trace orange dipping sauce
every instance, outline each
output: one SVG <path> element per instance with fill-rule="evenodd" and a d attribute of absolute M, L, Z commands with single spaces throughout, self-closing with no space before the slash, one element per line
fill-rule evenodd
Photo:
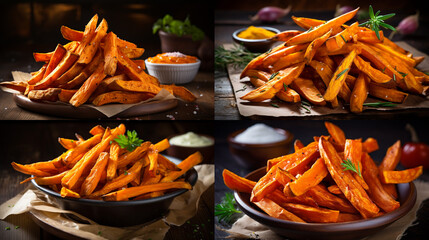
<path fill-rule="evenodd" d="M 179 52 L 168 52 L 166 53 L 158 54 L 154 57 L 150 57 L 146 60 L 152 63 L 171 64 L 181 64 L 194 63 L 198 61 L 196 57 L 183 54 Z"/>

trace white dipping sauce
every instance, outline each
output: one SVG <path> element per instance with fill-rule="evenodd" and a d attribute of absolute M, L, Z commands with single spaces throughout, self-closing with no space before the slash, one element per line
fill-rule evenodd
<path fill-rule="evenodd" d="M 213 140 L 207 137 L 193 133 L 194 132 L 188 132 L 188 133 L 177 136 L 174 137 L 169 140 L 170 144 L 178 146 L 193 147 L 204 147 L 209 146 L 214 144 Z"/>
<path fill-rule="evenodd" d="M 234 139 L 236 142 L 250 144 L 257 144 L 272 143 L 281 141 L 286 139 L 286 136 L 278 132 L 273 128 L 264 124 L 260 123 L 258 123 L 248 128 L 244 131 L 236 136 Z"/>

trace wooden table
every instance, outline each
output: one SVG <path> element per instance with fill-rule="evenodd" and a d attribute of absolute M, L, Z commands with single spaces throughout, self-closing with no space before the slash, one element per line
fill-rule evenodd
<path fill-rule="evenodd" d="M 228 74 L 223 70 L 217 70 L 215 73 L 215 119 L 222 120 L 229 120 L 246 119 L 246 117 L 240 116 L 235 99 L 231 84 L 228 78 Z M 233 43 L 232 33 L 240 28 L 247 27 L 253 24 L 248 18 L 256 13 L 249 11 L 227 10 L 215 11 L 215 46 L 229 43 Z M 405 111 L 386 112 L 376 111 L 368 111 L 358 114 L 335 114 L 326 116 L 304 117 L 295 118 L 305 120 L 310 119 L 314 120 L 319 119 L 366 119 L 374 117 L 385 119 L 390 119 L 394 116 L 396 118 L 407 118 L 411 116 L 416 117 L 429 117 L 429 111 L 413 110 L 407 110 Z M 428 21 L 422 21 L 429 18 L 426 16 L 422 16 L 418 31 L 411 37 L 402 37 L 398 34 L 391 40 L 396 41 L 404 41 L 422 52 L 429 53 L 429 28 Z M 281 19 L 281 23 L 270 25 L 265 24 L 262 26 L 268 26 L 276 28 L 280 30 L 301 30 L 291 19 L 291 15 L 321 19 L 330 19 L 335 14 L 331 11 L 302 11 L 291 13 L 286 17 Z M 401 13 L 396 12 L 398 17 L 388 23 L 396 27 L 399 20 L 407 16 Z M 253 116 L 249 119 L 271 119 L 273 118 L 262 116 Z M 276 119 L 295 119 L 290 117 L 284 117 Z M 386 30 L 385 34 L 387 37 L 390 32 Z M 260 26 L 260 23 L 255 24 Z"/>
<path fill-rule="evenodd" d="M 347 121 L 331 121 L 335 124 L 338 124 L 345 132 L 347 138 L 361 138 L 373 137 L 377 139 L 379 144 L 380 150 L 370 154 L 377 161 L 381 161 L 385 154 L 387 149 L 398 139 L 403 143 L 410 141 L 410 135 L 404 128 L 406 123 L 410 123 L 414 126 L 420 137 L 420 141 L 429 143 L 429 129 L 425 121 L 421 120 L 397 121 L 374 121 L 349 120 Z M 216 141 L 215 194 L 215 203 L 218 204 L 226 192 L 233 192 L 223 184 L 222 173 L 223 169 L 227 169 L 241 176 L 245 176 L 253 170 L 241 166 L 235 161 L 228 148 L 227 138 L 228 134 L 239 129 L 246 128 L 260 121 L 229 121 L 227 122 L 216 122 L 217 130 L 215 136 Z M 324 126 L 323 121 L 311 121 L 290 120 L 286 121 L 262 121 L 271 126 L 286 129 L 292 132 L 296 139 L 300 139 L 305 144 L 310 143 L 315 135 L 328 134 Z M 429 200 L 426 200 L 418 212 L 417 225 L 408 228 L 405 235 L 401 240 L 416 239 L 425 239 L 427 235 L 427 227 L 429 223 Z M 216 230 L 215 234 L 215 238 L 220 239 L 224 239 L 227 235 L 224 231 Z M 429 172 L 426 170 L 418 180 L 429 181 Z M 228 228 L 231 226 L 221 225 L 216 222 L 221 228 Z"/>
<path fill-rule="evenodd" d="M 5 137 L 0 138 L 0 143 L 2 151 L 2 157 L 0 163 L 0 204 L 15 196 L 23 190 L 31 183 L 23 184 L 18 184 L 28 176 L 14 171 L 10 164 L 13 160 L 20 163 L 26 163 L 40 161 L 50 159 L 64 151 L 57 141 L 58 136 L 73 138 L 75 132 L 79 133 L 85 138 L 89 137 L 88 130 L 100 122 L 84 122 L 58 121 L 47 124 L 46 121 L 0 121 L 0 128 Z M 187 239 L 212 239 L 214 231 L 213 219 L 214 193 L 214 186 L 211 186 L 202 196 L 200 200 L 198 213 L 186 223 L 180 227 L 172 226 L 164 239 L 170 240 L 177 239 L 183 239 L 183 236 L 187 236 Z M 128 121 L 125 124 L 128 129 L 133 129 L 142 134 L 142 138 L 155 142 L 160 140 L 175 133 L 183 133 L 191 130 L 199 133 L 213 135 L 211 127 L 205 121 L 197 122 L 188 121 L 184 122 L 171 121 L 167 122 L 152 121 L 146 122 Z M 32 221 L 29 214 L 23 214 L 8 217 L 5 221 L 0 221 L 0 239 L 25 239 L 29 240 L 34 239 L 58 239 L 58 237 L 53 235 L 39 227 L 36 223 Z M 108 126 L 113 127 L 120 124 L 116 121 L 102 123 L 103 126 Z M 10 227 L 10 230 L 5 230 L 6 227 Z M 16 230 L 15 226 L 20 226 Z"/>

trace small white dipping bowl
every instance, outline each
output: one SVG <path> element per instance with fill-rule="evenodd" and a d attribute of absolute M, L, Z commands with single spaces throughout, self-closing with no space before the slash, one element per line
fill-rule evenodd
<path fill-rule="evenodd" d="M 161 84 L 183 84 L 191 82 L 195 77 L 197 73 L 201 63 L 201 62 L 198 58 L 196 63 L 173 64 L 155 63 L 149 62 L 146 58 L 145 63 L 146 67 L 148 70 L 149 74 L 155 77 L 159 80 Z"/>

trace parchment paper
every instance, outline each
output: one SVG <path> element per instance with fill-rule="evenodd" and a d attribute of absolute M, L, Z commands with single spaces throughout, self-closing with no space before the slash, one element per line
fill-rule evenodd
<path fill-rule="evenodd" d="M 97 110 L 109 118 L 118 114 L 134 106 L 142 104 L 149 102 L 160 101 L 170 100 L 175 98 L 170 92 L 162 88 L 161 90 L 156 96 L 152 98 L 138 103 L 132 104 L 111 104 L 100 106 L 95 106 L 91 104 L 85 104 L 83 105 Z M 19 82 L 23 81 L 27 81 L 32 77 L 29 73 L 18 71 L 12 71 L 12 76 L 14 80 Z M 1 87 L 3 91 L 11 93 L 19 93 L 19 92 L 9 88 Z M 67 103 L 63 103 L 58 101 L 57 103 L 67 105 Z"/>
<path fill-rule="evenodd" d="M 421 205 L 424 200 L 429 198 L 429 183 L 422 181 L 414 181 L 417 190 L 417 196 L 416 203 L 412 210 L 403 217 L 389 226 L 375 234 L 374 234 L 363 239 L 368 240 L 390 240 L 394 239 L 399 240 L 401 238 L 408 227 L 418 224 L 418 222 L 415 222 L 416 218 L 416 214 Z M 269 240 L 280 240 L 284 239 L 263 225 L 252 219 L 246 215 L 237 220 L 230 229 L 220 229 L 230 234 L 227 238 L 239 238 Z"/>
<path fill-rule="evenodd" d="M 197 213 L 199 200 L 204 191 L 214 184 L 214 164 L 202 164 L 194 167 L 198 173 L 198 180 L 193 189 L 175 198 L 171 204 L 169 213 L 165 218 L 152 223 L 148 225 L 140 225 L 129 227 L 111 227 L 100 225 L 77 213 L 61 209 L 57 207 L 54 200 L 46 194 L 35 188 L 31 185 L 22 192 L 13 198 L 0 205 L 0 219 L 5 220 L 9 215 L 22 214 L 29 211 L 43 221 L 53 227 L 76 236 L 89 239 L 163 239 L 169 229 L 169 225 L 173 225 L 180 226 Z M 82 219 L 87 220 L 91 224 L 83 224 L 75 222 L 60 214 L 65 213 L 73 214 Z"/>
<path fill-rule="evenodd" d="M 239 98 L 254 89 L 250 82 L 249 78 L 247 77 L 240 80 L 240 75 L 244 67 L 239 68 L 229 64 L 227 68 L 229 76 L 240 114 L 247 117 L 257 115 L 261 116 L 284 117 L 296 117 L 317 116 L 333 114 L 346 114 L 351 112 L 340 103 L 340 107 L 333 109 L 323 106 L 312 106 L 309 113 L 306 109 L 301 108 L 301 103 L 286 103 L 275 100 L 269 100 L 258 103 L 253 103 Z M 403 109 L 413 109 L 424 108 L 429 109 L 429 97 L 425 97 L 409 94 L 409 95 L 405 102 L 393 108 L 380 108 L 366 107 L 363 109 L 374 109 L 380 111 L 395 111 Z M 417 66 L 422 72 L 429 71 L 429 62 L 428 55 L 417 50 L 404 42 L 397 42 L 398 45 L 411 52 L 415 56 L 424 56 L 425 60 Z M 380 100 L 370 97 L 369 96 L 366 102 L 379 102 Z M 233 44 L 226 44 L 224 48 L 230 48 Z M 278 104 L 279 108 L 272 106 L 272 103 Z"/>

